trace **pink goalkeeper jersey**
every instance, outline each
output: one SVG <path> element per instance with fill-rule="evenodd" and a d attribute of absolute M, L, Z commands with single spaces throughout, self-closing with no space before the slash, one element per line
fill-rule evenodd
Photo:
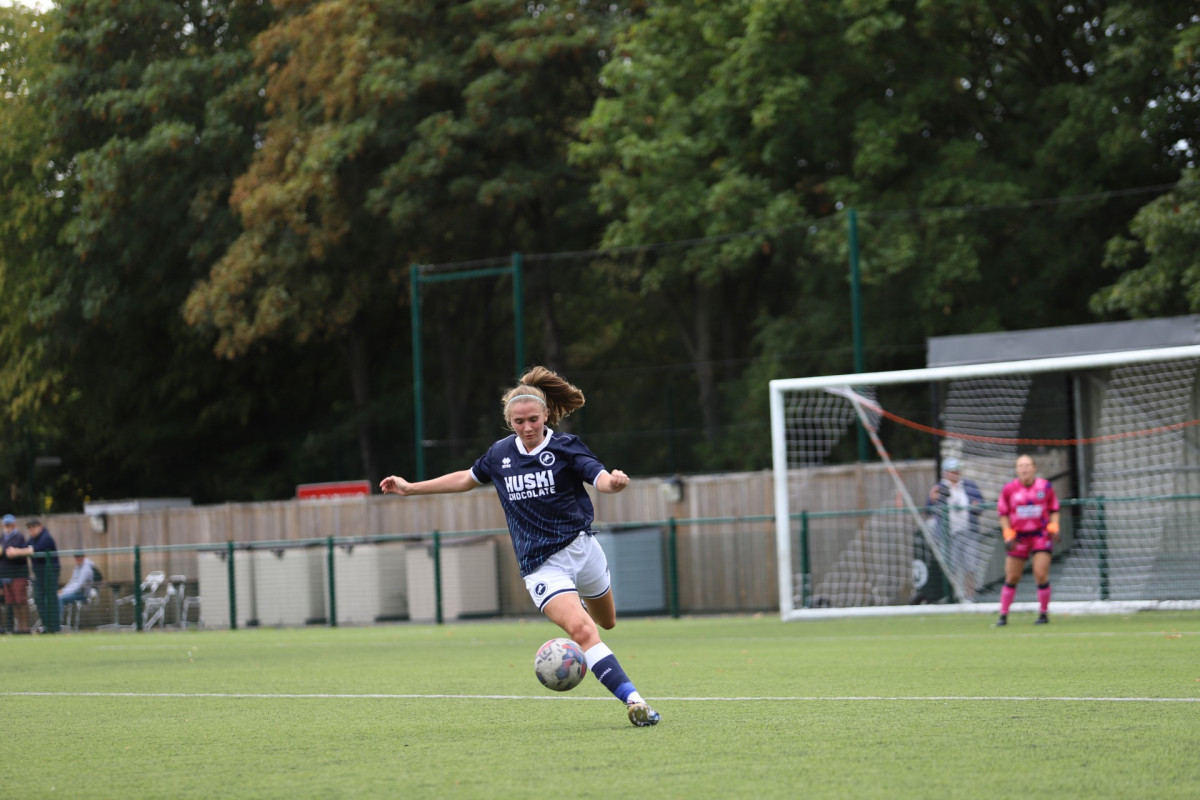
<path fill-rule="evenodd" d="M 1001 516 L 1008 516 L 1013 529 L 1019 534 L 1040 533 L 1048 522 L 1050 513 L 1059 511 L 1059 502 L 1049 480 L 1038 477 L 1031 486 L 1026 486 L 1016 479 L 1004 486 L 997 503 L 997 513 Z"/>

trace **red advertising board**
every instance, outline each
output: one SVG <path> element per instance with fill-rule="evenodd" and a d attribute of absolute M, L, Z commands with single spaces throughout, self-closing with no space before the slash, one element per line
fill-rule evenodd
<path fill-rule="evenodd" d="M 359 496 L 366 496 L 371 494 L 371 483 L 366 480 L 358 480 L 354 481 L 340 481 L 297 485 L 296 496 L 298 500 L 314 500 L 337 499 Z"/>

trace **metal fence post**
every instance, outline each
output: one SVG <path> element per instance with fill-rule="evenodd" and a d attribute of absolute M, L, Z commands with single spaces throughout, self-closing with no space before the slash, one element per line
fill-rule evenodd
<path fill-rule="evenodd" d="M 434 578 L 436 613 L 436 623 L 440 625 L 444 623 L 443 608 L 443 595 L 441 570 L 440 535 L 436 530 L 432 532 L 432 555 Z"/>
<path fill-rule="evenodd" d="M 330 619 L 329 623 L 331 627 L 337 627 L 337 613 L 336 590 L 335 565 L 334 538 L 330 535 L 327 539 L 327 562 L 328 580 L 329 614 Z"/>
<path fill-rule="evenodd" d="M 237 605 L 236 584 L 234 552 L 234 543 L 228 540 L 226 549 L 227 555 L 227 565 L 229 608 L 230 619 L 229 620 L 230 630 L 237 630 Z"/>
<path fill-rule="evenodd" d="M 811 574 L 809 544 L 809 519 L 807 511 L 800 511 L 800 518 L 801 523 L 800 536 L 801 605 L 805 609 L 811 606 Z"/>
<path fill-rule="evenodd" d="M 1097 527 L 1100 600 L 1109 600 L 1109 567 L 1108 563 L 1106 519 L 1103 496 L 1096 497 L 1097 505 Z"/>
<path fill-rule="evenodd" d="M 135 622 L 136 630 L 143 631 L 143 620 L 144 606 L 142 594 L 141 571 L 141 557 L 139 545 L 134 545 L 134 586 L 135 608 Z"/>
<path fill-rule="evenodd" d="M 677 521 L 673 515 L 668 521 L 668 566 L 669 600 L 671 617 L 676 619 L 680 618 L 679 593 L 677 539 Z"/>

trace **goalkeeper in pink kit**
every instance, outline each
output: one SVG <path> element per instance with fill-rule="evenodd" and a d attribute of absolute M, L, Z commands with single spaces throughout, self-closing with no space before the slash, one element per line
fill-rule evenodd
<path fill-rule="evenodd" d="M 1038 477 L 1035 463 L 1029 455 L 1021 455 L 1015 463 L 1016 479 L 1004 486 L 997 503 L 1006 550 L 1005 581 L 1001 591 L 1000 612 L 996 625 L 1004 626 L 1027 560 L 1032 559 L 1032 569 L 1037 585 L 1037 594 L 1040 612 L 1035 624 L 1048 624 L 1048 607 L 1051 595 L 1049 576 L 1052 549 L 1059 536 L 1059 501 L 1049 481 Z"/>

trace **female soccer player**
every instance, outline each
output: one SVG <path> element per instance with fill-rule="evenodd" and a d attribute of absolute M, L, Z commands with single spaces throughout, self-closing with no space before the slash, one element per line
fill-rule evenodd
<path fill-rule="evenodd" d="M 1017 477 L 1003 488 L 997 503 L 1007 554 L 1005 564 L 1005 582 L 1001 591 L 1000 612 L 996 625 L 1004 626 L 1027 560 L 1032 556 L 1032 570 L 1036 581 L 1040 613 L 1035 624 L 1048 624 L 1048 607 L 1051 595 L 1049 576 L 1052 549 L 1059 537 L 1059 503 L 1050 481 L 1038 477 L 1035 463 L 1030 455 L 1021 455 L 1016 462 L 1015 469 Z"/>
<path fill-rule="evenodd" d="M 584 649 L 588 668 L 610 692 L 626 704 L 629 720 L 638 727 L 657 725 L 661 716 L 644 701 L 607 645 L 603 644 L 596 625 L 609 631 L 617 622 L 606 557 L 590 529 L 595 515 L 584 481 L 606 494 L 619 493 L 629 484 L 629 478 L 622 470 L 609 471 L 577 436 L 556 432 L 549 428 L 586 403 L 583 392 L 549 369 L 534 366 L 502 398 L 504 420 L 514 434 L 496 442 L 469 469 L 414 483 L 393 475 L 380 481 L 382 492 L 409 495 L 463 492 L 489 482 L 493 483 L 504 510 L 521 574 L 533 601 L 544 614 Z"/>

